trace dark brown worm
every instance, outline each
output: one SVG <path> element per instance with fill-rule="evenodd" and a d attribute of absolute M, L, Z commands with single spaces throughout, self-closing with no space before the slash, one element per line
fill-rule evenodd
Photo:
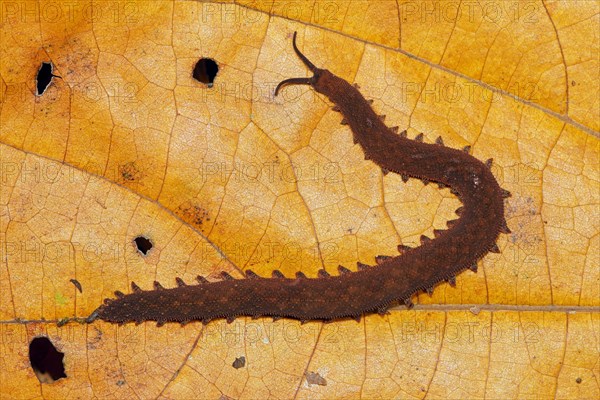
<path fill-rule="evenodd" d="M 303 321 L 351 318 L 359 320 L 362 314 L 375 312 L 384 313 L 390 305 L 398 301 L 410 307 L 412 295 L 419 291 L 431 292 L 437 283 L 447 281 L 453 284 L 456 274 L 466 269 L 477 270 L 477 261 L 489 252 L 499 252 L 496 241 L 500 233 L 509 233 L 504 216 L 503 200 L 511 194 L 501 188 L 490 171 L 491 159 L 485 164 L 468 154 L 468 149 L 458 150 L 444 147 L 440 137 L 435 144 L 422 143 L 422 134 L 414 140 L 406 138 L 405 131 L 398 135 L 397 128 L 388 128 L 355 86 L 326 70 L 317 68 L 297 49 L 295 32 L 292 45 L 296 53 L 313 74 L 311 78 L 293 78 L 282 81 L 276 89 L 275 96 L 283 86 L 293 84 L 306 84 L 328 97 L 343 117 L 342 122 L 351 128 L 355 142 L 362 147 L 366 160 L 370 160 L 382 168 L 384 172 L 394 172 L 406 179 L 412 177 L 450 187 L 464 205 L 456 211 L 461 218 L 448 222 L 449 230 L 435 231 L 435 239 L 422 237 L 421 246 L 412 249 L 399 245 L 401 255 L 393 257 L 376 257 L 377 265 L 370 268 L 358 262 L 358 271 L 352 272 L 340 265 L 338 276 L 331 276 L 322 269 L 317 278 L 308 278 L 301 273 L 294 278 L 284 278 L 279 271 L 275 271 L 272 278 L 262 278 L 248 270 L 246 279 L 233 279 L 226 273 L 221 281 L 209 283 L 199 276 L 200 284 L 187 286 L 178 278 L 178 288 L 165 289 L 156 282 L 153 290 L 144 291 L 132 282 L 132 294 L 116 293 L 117 299 L 107 299 L 87 320 L 92 321 L 97 318 L 115 323 L 154 321 L 159 325 L 171 321 L 183 323 L 196 320 L 206 323 L 212 319 L 225 318 L 230 322 L 238 316 L 266 316 L 292 318 Z"/>

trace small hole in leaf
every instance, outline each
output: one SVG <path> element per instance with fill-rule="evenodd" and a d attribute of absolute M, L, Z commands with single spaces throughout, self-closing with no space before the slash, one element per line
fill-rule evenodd
<path fill-rule="evenodd" d="M 57 77 L 58 76 L 53 74 L 53 67 L 52 63 L 48 62 L 42 62 L 36 78 L 36 95 L 40 96 L 44 93 L 51 82 L 53 77 Z"/>
<path fill-rule="evenodd" d="M 136 246 L 138 251 L 145 256 L 152 249 L 153 245 L 151 241 L 147 238 L 142 236 L 139 236 L 134 239 L 134 242 Z"/>
<path fill-rule="evenodd" d="M 196 64 L 193 71 L 193 78 L 202 83 L 207 84 L 209 88 L 213 86 L 214 80 L 218 72 L 219 68 L 217 64 L 213 59 L 207 58 L 201 58 Z"/>
<path fill-rule="evenodd" d="M 30 342 L 29 349 L 29 356 L 31 365 L 36 375 L 41 383 L 51 383 L 59 379 L 66 377 L 63 361 L 64 353 L 58 351 L 47 337 L 36 337 Z"/>

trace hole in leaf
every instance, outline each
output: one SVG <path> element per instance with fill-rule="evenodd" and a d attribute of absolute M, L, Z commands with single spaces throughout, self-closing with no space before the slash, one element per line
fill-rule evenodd
<path fill-rule="evenodd" d="M 146 256 L 148 252 L 152 249 L 153 245 L 151 241 L 147 238 L 143 236 L 139 236 L 134 239 L 135 246 L 136 244 L 137 249 L 142 255 Z"/>
<path fill-rule="evenodd" d="M 213 59 L 207 58 L 201 58 L 196 64 L 193 71 L 193 78 L 202 83 L 207 84 L 209 88 L 213 86 L 214 80 L 218 72 L 219 68 L 217 64 Z"/>
<path fill-rule="evenodd" d="M 58 351 L 47 337 L 36 337 L 30 342 L 29 349 L 29 353 L 30 363 L 36 375 L 41 383 L 51 383 L 59 379 L 66 377 L 63 361 L 64 353 Z"/>
<path fill-rule="evenodd" d="M 48 62 L 42 62 L 36 78 L 36 95 L 40 96 L 44 93 L 51 82 L 53 77 L 59 77 L 53 74 L 53 67 L 52 63 Z"/>

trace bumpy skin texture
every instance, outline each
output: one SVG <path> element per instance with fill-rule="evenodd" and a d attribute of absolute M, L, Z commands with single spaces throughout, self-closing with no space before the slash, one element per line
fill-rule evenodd
<path fill-rule="evenodd" d="M 375 163 L 384 170 L 448 186 L 457 194 L 463 205 L 457 212 L 461 218 L 449 223 L 450 229 L 436 233 L 436 238 L 429 240 L 422 236 L 422 246 L 412 249 L 399 246 L 402 255 L 388 258 L 379 258 L 376 266 L 351 272 L 341 267 L 339 276 L 329 276 L 323 270 L 317 278 L 300 277 L 294 278 L 261 278 L 249 273 L 246 279 L 225 279 L 215 282 L 188 286 L 179 281 L 179 288 L 164 289 L 155 283 L 155 290 L 143 291 L 132 283 L 133 292 L 127 295 L 117 292 L 117 299 L 107 299 L 89 318 L 119 323 L 130 322 L 156 321 L 160 324 L 171 321 L 184 323 L 195 320 L 206 322 L 218 318 L 226 318 L 231 321 L 238 316 L 268 316 L 292 318 L 304 321 L 350 318 L 359 319 L 362 314 L 376 312 L 383 313 L 393 302 L 400 301 L 411 307 L 410 297 L 416 292 L 422 290 L 430 292 L 437 283 L 446 280 L 452 283 L 456 274 L 467 268 L 476 270 L 477 261 L 489 251 L 498 252 L 496 241 L 500 233 L 509 233 L 504 217 L 504 198 L 511 195 L 499 186 L 488 166 L 464 151 L 444 147 L 440 139 L 437 144 L 428 144 L 406 138 L 405 133 L 399 134 L 385 125 L 356 87 L 326 70 L 316 68 L 297 50 L 294 33 L 294 50 L 315 75 L 310 78 L 293 78 L 282 82 L 275 91 L 288 84 L 308 84 L 335 104 L 334 109 L 341 112 L 344 124 L 348 124 L 352 131 L 355 143 L 360 145 L 367 159 Z"/>

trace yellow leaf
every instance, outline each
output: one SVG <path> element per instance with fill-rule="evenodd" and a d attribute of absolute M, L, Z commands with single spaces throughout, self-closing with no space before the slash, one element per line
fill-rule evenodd
<path fill-rule="evenodd" d="M 60 2 L 43 0 L 0 3 L 0 398 L 598 398 L 600 394 L 600 233 L 600 147 L 599 4 L 591 1 L 496 2 L 372 1 L 262 1 L 214 2 L 170 1 Z M 318 66 L 356 84 L 387 123 L 431 143 L 440 135 L 447 147 L 469 147 L 478 160 L 494 159 L 492 170 L 500 185 L 512 193 L 505 206 L 510 234 L 499 237 L 500 254 L 487 254 L 477 272 L 467 271 L 457 277 L 456 287 L 441 283 L 432 294 L 414 296 L 415 309 L 392 308 L 387 315 L 329 323 L 245 318 L 179 325 L 87 323 L 83 320 L 116 291 L 130 293 L 132 281 L 147 291 L 156 281 L 173 288 L 177 277 L 192 285 L 198 274 L 213 282 L 223 270 L 238 279 L 249 269 L 264 277 L 276 269 L 291 278 L 298 270 L 313 278 L 322 267 L 334 275 L 339 264 L 354 270 L 357 262 L 373 264 L 376 255 L 396 255 L 398 244 L 419 246 L 421 237 L 445 226 L 461 203 L 448 190 L 383 172 L 365 156 L 327 99 L 307 86 L 289 86 L 276 98 L 272 93 L 280 80 L 309 74 L 291 48 L 291 34 L 297 30 L 299 48 Z M 38 336 L 46 336 L 63 355 L 66 378 L 41 384 L 30 364 L 29 343 Z M 219 68 L 212 88 L 192 78 L 193 66 L 203 57 L 215 60 Z M 36 96 L 36 78 L 42 62 L 52 63 L 55 76 L 43 94 Z M 147 239 L 152 247 L 145 255 L 139 245 Z"/>

